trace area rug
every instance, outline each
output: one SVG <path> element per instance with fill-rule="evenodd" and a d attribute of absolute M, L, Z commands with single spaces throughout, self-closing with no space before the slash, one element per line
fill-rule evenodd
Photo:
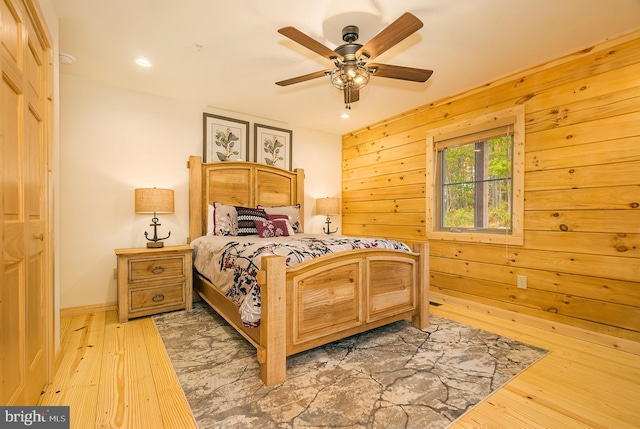
<path fill-rule="evenodd" d="M 431 316 L 429 329 L 421 331 L 402 321 L 292 356 L 287 359 L 287 379 L 279 385 L 267 387 L 260 381 L 255 349 L 220 317 L 203 302 L 198 302 L 190 312 L 181 311 L 154 316 L 154 320 L 197 423 L 200 429 L 241 428 L 445 428 L 519 373 L 545 355 L 546 351 L 516 341 L 436 316 Z"/>

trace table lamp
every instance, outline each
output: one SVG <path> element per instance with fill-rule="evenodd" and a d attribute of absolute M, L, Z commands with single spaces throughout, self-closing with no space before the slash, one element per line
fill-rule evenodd
<path fill-rule="evenodd" d="M 330 215 L 336 215 L 340 213 L 340 203 L 339 198 L 326 198 L 322 198 L 316 199 L 316 213 L 326 215 L 326 227 L 322 229 L 325 234 L 329 234 L 337 232 L 337 228 L 332 232 L 330 228 L 331 220 Z"/>
<path fill-rule="evenodd" d="M 160 240 L 164 240 L 170 237 L 170 231 L 165 238 L 158 238 L 157 231 L 157 227 L 159 226 L 157 213 L 174 213 L 174 191 L 170 189 L 146 188 L 135 189 L 135 213 L 153 213 L 152 224 L 149 225 L 153 227 L 153 237 L 149 239 L 149 234 L 145 231 L 144 235 L 148 241 L 147 248 L 162 248 L 165 244 Z"/>

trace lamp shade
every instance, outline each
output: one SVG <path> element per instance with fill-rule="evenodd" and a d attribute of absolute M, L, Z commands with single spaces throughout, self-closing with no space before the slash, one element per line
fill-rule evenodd
<path fill-rule="evenodd" d="M 174 191 L 170 189 L 146 188 L 135 189 L 135 213 L 174 213 Z"/>
<path fill-rule="evenodd" d="M 340 202 L 339 198 L 321 198 L 316 200 L 316 213 L 324 215 L 336 215 L 340 213 Z"/>

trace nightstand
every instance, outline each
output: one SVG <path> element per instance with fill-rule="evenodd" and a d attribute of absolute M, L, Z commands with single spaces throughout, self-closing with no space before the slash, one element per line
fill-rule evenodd
<path fill-rule="evenodd" d="M 119 323 L 124 323 L 131 318 L 155 314 L 163 312 L 182 309 L 191 310 L 192 306 L 192 256 L 193 248 L 187 245 L 158 248 L 132 248 L 116 249 L 117 261 L 117 294 Z"/>

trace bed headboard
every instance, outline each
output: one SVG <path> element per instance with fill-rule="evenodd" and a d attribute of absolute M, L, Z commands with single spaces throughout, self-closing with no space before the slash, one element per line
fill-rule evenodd
<path fill-rule="evenodd" d="M 206 234 L 207 206 L 215 201 L 225 204 L 237 206 L 254 207 L 258 205 L 269 206 L 274 206 L 300 204 L 301 226 L 304 227 L 304 169 L 298 169 L 290 171 L 262 164 L 250 162 L 225 162 L 203 163 L 200 156 L 190 156 L 188 163 L 189 173 L 189 241 Z"/>

